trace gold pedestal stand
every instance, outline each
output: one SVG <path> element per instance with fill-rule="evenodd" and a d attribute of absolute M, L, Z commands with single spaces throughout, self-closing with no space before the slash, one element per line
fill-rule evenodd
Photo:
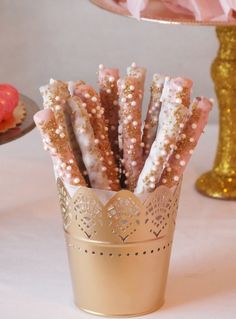
<path fill-rule="evenodd" d="M 142 13 L 141 20 L 169 24 L 185 24 L 203 26 L 215 26 L 220 43 L 218 54 L 212 66 L 212 76 L 215 83 L 215 88 L 219 103 L 220 114 L 219 125 L 219 139 L 216 157 L 213 169 L 200 177 L 196 183 L 196 187 L 199 192 L 210 197 L 225 199 L 236 199 L 236 25 L 234 21 L 227 22 L 217 21 L 196 21 L 192 16 L 176 14 L 167 9 L 160 0 L 149 0 L 148 6 Z M 131 17 L 127 9 L 119 5 L 113 0 L 90 0 L 96 5 L 108 11 L 121 15 Z"/>
<path fill-rule="evenodd" d="M 217 152 L 213 169 L 210 171 L 202 175 L 196 182 L 196 187 L 198 191 L 208 196 L 223 199 L 236 199 L 236 27 L 232 26 L 216 27 L 217 35 L 220 43 L 220 47 L 216 58 L 212 65 L 211 71 L 214 82 L 219 105 L 220 114 L 219 123 L 219 136 Z"/>

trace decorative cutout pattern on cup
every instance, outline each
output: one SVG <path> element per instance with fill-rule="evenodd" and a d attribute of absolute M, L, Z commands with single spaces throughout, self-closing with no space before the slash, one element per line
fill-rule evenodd
<path fill-rule="evenodd" d="M 131 192 L 126 190 L 122 190 L 118 192 L 104 205 L 99 199 L 93 189 L 83 187 L 79 187 L 72 199 L 68 193 L 62 181 L 58 178 L 57 183 L 65 231 L 71 236 L 78 239 L 86 241 L 90 240 L 103 243 L 115 244 L 126 244 L 166 238 L 170 238 L 174 228 L 180 190 L 180 184 L 174 189 L 170 189 L 165 186 L 158 187 L 154 192 L 149 194 L 145 201 L 143 202 Z"/>

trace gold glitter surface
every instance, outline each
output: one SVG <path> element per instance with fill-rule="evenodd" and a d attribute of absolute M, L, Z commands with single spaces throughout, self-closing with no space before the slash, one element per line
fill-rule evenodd
<path fill-rule="evenodd" d="M 216 30 L 220 45 L 218 55 L 212 65 L 212 77 L 215 83 L 215 88 L 219 103 L 220 115 L 219 126 L 220 124 L 218 147 L 213 169 L 200 177 L 195 184 L 198 191 L 208 196 L 223 199 L 236 199 L 236 27 L 217 27 Z"/>

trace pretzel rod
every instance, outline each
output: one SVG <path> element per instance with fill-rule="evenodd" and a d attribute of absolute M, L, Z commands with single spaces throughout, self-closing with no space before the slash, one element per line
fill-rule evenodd
<path fill-rule="evenodd" d="M 114 69 L 104 68 L 104 66 L 100 64 L 99 68 L 98 77 L 99 82 L 100 96 L 101 104 L 104 109 L 104 114 L 108 128 L 108 133 L 109 139 L 111 146 L 111 148 L 114 154 L 117 164 L 119 163 L 120 153 L 119 155 L 118 134 L 119 110 L 118 95 L 118 91 L 117 82 L 119 79 L 119 69 Z"/>
<path fill-rule="evenodd" d="M 159 125 L 156 137 L 139 178 L 135 192 L 138 193 L 149 192 L 153 191 L 156 187 L 167 162 L 173 151 L 176 146 L 177 141 L 184 126 L 190 114 L 188 107 L 192 83 L 190 80 L 179 78 L 172 79 L 166 78 L 163 91 L 161 98 L 162 104 L 159 120 Z"/>
<path fill-rule="evenodd" d="M 86 183 L 79 169 L 76 164 L 76 160 L 72 151 L 71 150 L 69 142 L 66 135 L 61 134 L 56 121 L 53 111 L 50 109 L 45 109 L 38 112 L 34 115 L 34 120 L 41 134 L 44 145 L 45 150 L 49 151 L 54 165 L 54 169 L 57 176 L 62 177 L 63 181 L 71 185 L 82 186 L 86 186 Z"/>
<path fill-rule="evenodd" d="M 71 97 L 68 101 L 70 107 L 72 111 L 71 116 L 72 123 L 76 138 L 79 145 L 82 153 L 83 161 L 86 167 L 91 185 L 92 187 L 100 189 L 110 189 L 108 177 L 106 172 L 106 168 L 101 161 L 101 154 L 97 144 L 95 143 L 95 139 L 93 129 L 90 123 L 89 115 L 85 107 L 82 106 L 83 103 L 81 99 L 77 97 Z"/>
<path fill-rule="evenodd" d="M 115 191 L 120 189 L 120 186 L 118 176 L 118 168 L 115 163 L 114 154 L 111 148 L 108 136 L 108 128 L 105 120 L 103 107 L 101 107 L 100 98 L 96 92 L 91 86 L 87 85 L 77 85 L 74 91 L 74 95 L 79 97 L 83 101 L 82 106 L 84 106 L 89 114 L 90 122 L 94 132 L 95 139 L 95 143 L 97 144 L 101 154 L 101 160 L 108 177 L 111 189 Z"/>
<path fill-rule="evenodd" d="M 206 124 L 207 124 L 208 118 L 209 113 L 212 107 L 212 103 L 206 98 L 198 97 L 193 101 L 192 106 L 192 113 L 189 119 L 186 123 L 181 135 L 181 139 L 177 143 L 176 148 L 170 158 L 169 158 L 167 167 L 165 168 L 163 172 L 160 180 L 159 185 L 164 185 L 171 187 L 177 184 L 179 180 L 182 175 L 185 168 L 191 157 L 193 150 L 196 146 Z"/>
<path fill-rule="evenodd" d="M 67 103 L 67 99 L 69 98 L 70 94 L 67 87 L 67 83 L 60 81 L 51 79 L 49 85 L 44 86 L 40 88 L 40 92 L 43 98 L 43 104 L 45 108 L 50 108 L 54 113 L 57 124 L 60 131 L 61 136 L 65 135 L 67 140 L 70 145 L 71 150 L 73 153 L 80 170 L 85 176 L 87 173 L 84 164 L 83 164 L 81 152 L 76 141 L 72 127 L 70 121 L 70 109 Z M 86 176 L 87 184 L 89 182 Z"/>
<path fill-rule="evenodd" d="M 144 161 L 147 158 L 152 144 L 155 139 L 157 131 L 160 111 L 161 109 L 161 104 L 160 99 L 164 84 L 164 76 L 162 76 L 158 74 L 154 74 L 151 89 L 151 95 L 149 104 L 145 121 L 143 133 L 142 141 L 144 144 Z"/>
<path fill-rule="evenodd" d="M 141 94 L 139 79 L 135 77 L 127 76 L 126 75 L 125 79 L 120 80 L 118 84 L 119 93 L 120 101 L 120 120 L 122 131 L 123 153 L 123 163 L 125 171 L 125 174 L 127 178 L 126 182 L 129 190 L 133 191 L 137 183 L 138 177 L 143 165 L 142 154 L 141 125 L 142 127 L 141 118 L 141 102 L 142 98 Z"/>

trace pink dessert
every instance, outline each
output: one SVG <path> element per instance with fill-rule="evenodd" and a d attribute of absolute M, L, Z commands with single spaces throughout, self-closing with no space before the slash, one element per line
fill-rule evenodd
<path fill-rule="evenodd" d="M 0 122 L 5 121 L 6 121 L 12 118 L 14 110 L 18 104 L 19 100 L 19 94 L 17 90 L 11 85 L 7 84 L 0 84 Z"/>

